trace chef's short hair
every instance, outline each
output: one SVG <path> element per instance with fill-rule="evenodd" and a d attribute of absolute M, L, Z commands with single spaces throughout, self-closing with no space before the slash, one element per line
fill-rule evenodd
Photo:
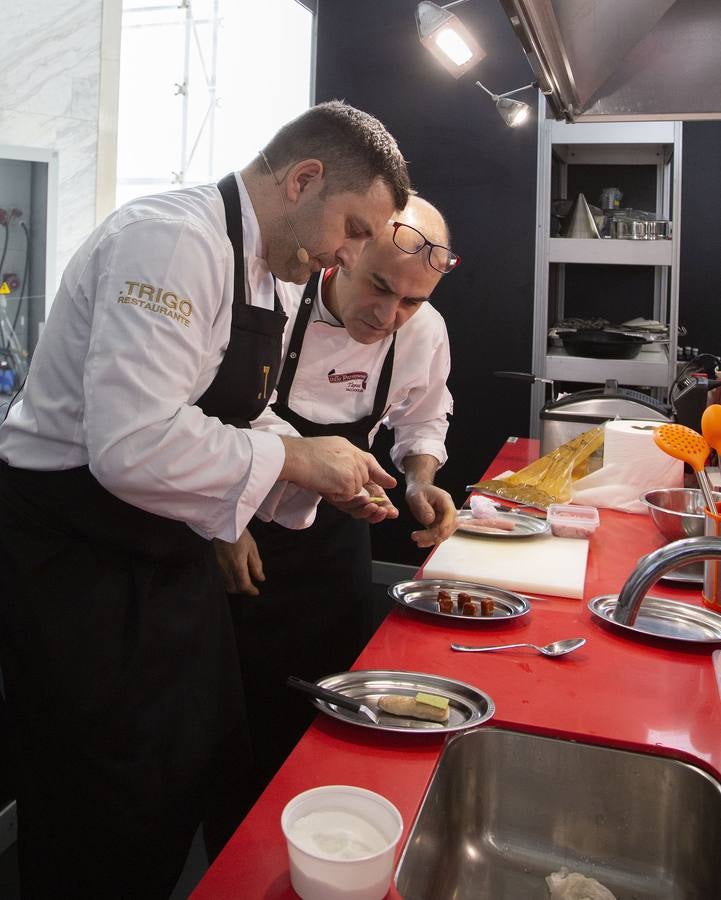
<path fill-rule="evenodd" d="M 282 127 L 262 150 L 274 171 L 304 159 L 315 158 L 324 162 L 328 193 L 348 191 L 359 193 L 367 191 L 374 179 L 379 178 L 389 186 L 397 209 L 402 210 L 406 205 L 410 190 L 410 183 L 405 161 L 394 138 L 378 119 L 341 101 L 333 100 L 312 107 Z"/>

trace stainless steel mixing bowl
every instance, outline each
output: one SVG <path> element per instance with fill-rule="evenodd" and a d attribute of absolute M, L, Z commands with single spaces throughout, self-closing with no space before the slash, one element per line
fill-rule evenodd
<path fill-rule="evenodd" d="M 639 498 L 648 507 L 653 520 L 660 532 L 671 542 L 683 538 L 704 535 L 704 501 L 700 490 L 687 488 L 668 488 L 648 491 Z M 721 500 L 721 494 L 714 494 L 715 500 Z"/>

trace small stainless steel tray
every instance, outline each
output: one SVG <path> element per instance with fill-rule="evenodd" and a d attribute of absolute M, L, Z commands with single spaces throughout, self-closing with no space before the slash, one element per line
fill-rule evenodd
<path fill-rule="evenodd" d="M 403 607 L 470 624 L 487 624 L 520 617 L 530 612 L 530 604 L 526 597 L 497 587 L 468 582 L 444 579 L 419 579 L 399 582 L 388 587 L 388 595 Z M 437 599 L 439 590 L 446 590 L 455 601 L 459 592 L 466 592 L 473 600 L 492 599 L 494 603 L 493 614 L 484 616 L 465 616 L 457 612 L 450 613 L 440 612 Z"/>
<path fill-rule="evenodd" d="M 547 533 L 550 527 L 548 522 L 535 516 L 510 512 L 497 512 L 498 517 L 513 523 L 514 527 L 513 531 L 509 531 L 481 526 L 473 523 L 478 523 L 479 519 L 474 519 L 470 510 L 463 509 L 457 511 L 458 531 L 486 538 L 492 538 L 511 539 L 532 537 Z"/>
<path fill-rule="evenodd" d="M 705 644 L 721 642 L 721 615 L 704 608 L 665 598 L 650 596 L 645 597 L 633 626 L 618 623 L 611 616 L 617 605 L 617 595 L 602 595 L 591 600 L 588 604 L 588 608 L 594 616 L 624 631 L 679 641 Z"/>
<path fill-rule="evenodd" d="M 466 683 L 430 674 L 384 670 L 359 670 L 328 676 L 317 681 L 319 686 L 340 692 L 361 702 L 376 712 L 380 718 L 378 726 L 359 714 L 316 699 L 312 701 L 319 710 L 334 718 L 359 726 L 376 730 L 406 733 L 444 733 L 458 731 L 482 724 L 490 719 L 495 713 L 495 704 L 489 695 Z M 447 724 L 395 716 L 385 713 L 378 708 L 378 697 L 390 694 L 413 696 L 421 691 L 449 698 L 449 719 Z"/>

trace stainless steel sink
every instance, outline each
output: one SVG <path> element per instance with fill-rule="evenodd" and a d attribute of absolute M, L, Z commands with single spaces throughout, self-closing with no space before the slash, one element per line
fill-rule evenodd
<path fill-rule="evenodd" d="M 480 729 L 459 734 L 447 743 L 403 853 L 395 878 L 400 895 L 410 900 L 541 900 L 548 896 L 544 877 L 564 866 L 598 880 L 621 900 L 712 900 L 721 896 L 721 785 L 702 770 L 674 759 L 497 729 Z"/>

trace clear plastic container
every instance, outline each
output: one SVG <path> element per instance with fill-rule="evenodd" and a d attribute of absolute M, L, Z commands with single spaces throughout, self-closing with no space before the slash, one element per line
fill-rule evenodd
<path fill-rule="evenodd" d="M 548 507 L 547 518 L 553 535 L 559 537 L 587 539 L 591 537 L 600 524 L 598 510 L 594 507 L 569 504 L 552 504 Z"/>

